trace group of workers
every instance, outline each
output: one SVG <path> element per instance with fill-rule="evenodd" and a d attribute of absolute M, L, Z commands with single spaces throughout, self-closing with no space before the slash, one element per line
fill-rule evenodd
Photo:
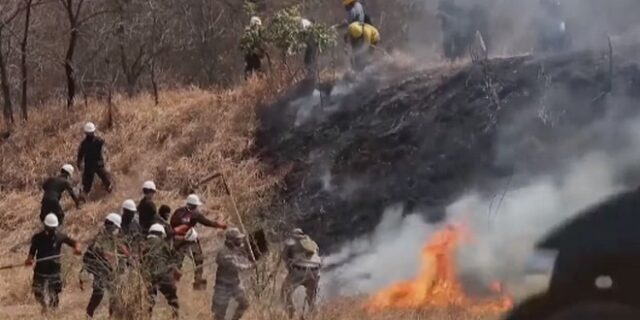
<path fill-rule="evenodd" d="M 370 18 L 365 12 L 363 4 L 358 0 L 343 0 L 343 5 L 347 13 L 347 18 L 341 23 L 333 26 L 337 29 L 347 30 L 344 34 L 344 40 L 351 50 L 351 66 L 354 71 L 361 71 L 371 63 L 371 58 L 380 40 L 380 33 L 372 23 Z M 261 72 L 263 58 L 268 57 L 264 38 L 264 34 L 261 17 L 252 16 L 241 40 L 241 48 L 244 54 L 245 62 L 245 77 Z M 313 73 L 316 69 L 318 50 L 316 41 L 312 32 L 309 32 L 313 24 L 311 20 L 300 17 L 300 25 L 301 31 L 305 36 L 305 43 L 304 64 Z"/>
<path fill-rule="evenodd" d="M 70 184 L 75 170 L 71 164 L 64 164 L 58 176 L 49 179 L 43 185 L 44 193 L 40 218 L 45 228 L 33 236 L 25 266 L 34 266 L 32 290 L 44 313 L 57 308 L 63 287 L 61 260 L 61 248 L 63 244 L 72 247 L 76 255 L 82 256 L 83 270 L 93 275 L 93 290 L 86 309 L 87 316 L 92 319 L 105 294 L 109 294 L 109 315 L 118 318 L 125 318 L 122 308 L 125 297 L 119 296 L 122 286 L 128 286 L 126 275 L 136 271 L 141 274 L 148 292 L 147 300 L 150 314 L 159 290 L 166 299 L 174 317 L 178 317 L 179 305 L 176 284 L 181 278 L 181 267 L 185 257 L 191 258 L 195 264 L 193 290 L 204 290 L 207 283 L 203 274 L 205 256 L 196 229 L 198 225 L 225 230 L 225 240 L 215 259 L 217 267 L 211 308 L 214 320 L 224 320 L 231 299 L 238 303 L 232 319 L 239 320 L 250 306 L 241 272 L 255 267 L 254 256 L 248 246 L 248 239 L 238 228 L 230 227 L 222 221 L 212 221 L 198 210 L 203 204 L 197 194 L 191 194 L 186 198 L 185 205 L 171 213 L 171 208 L 163 204 L 158 210 L 153 198 L 158 191 L 153 181 L 145 181 L 142 186 L 142 199 L 137 203 L 131 199 L 124 200 L 119 212 L 105 215 L 101 229 L 83 252 L 79 241 L 73 239 L 59 230 L 66 218 L 59 201 L 64 191 L 68 192 L 79 207 L 82 199 Z M 292 296 L 294 289 L 303 285 L 307 291 L 306 302 L 312 311 L 316 298 L 321 264 L 318 245 L 300 229 L 295 228 L 285 242 L 281 257 L 289 272 L 282 286 L 282 298 L 289 316 L 293 317 L 295 313 Z M 96 126 L 90 122 L 83 127 L 87 138 L 81 143 L 78 160 L 84 167 L 82 194 L 90 192 L 94 173 L 102 177 L 106 190 L 112 190 L 112 183 L 105 167 L 105 140 L 96 136 Z"/>

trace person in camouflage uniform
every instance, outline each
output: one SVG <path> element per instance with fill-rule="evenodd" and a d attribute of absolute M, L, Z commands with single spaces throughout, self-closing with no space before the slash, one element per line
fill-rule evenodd
<path fill-rule="evenodd" d="M 240 40 L 240 50 L 244 53 L 245 61 L 245 79 L 258 72 L 261 72 L 262 66 L 262 59 L 266 56 L 266 51 L 264 47 L 264 43 L 262 23 L 261 19 L 255 16 L 251 18 L 249 26 L 247 26 Z"/>
<path fill-rule="evenodd" d="M 84 269 L 93 275 L 93 290 L 86 311 L 88 317 L 92 318 L 107 291 L 111 293 L 109 301 L 109 314 L 113 315 L 116 302 L 113 292 L 117 275 L 122 273 L 124 269 L 125 258 L 129 256 L 129 250 L 126 245 L 121 233 L 121 226 L 122 220 L 121 216 L 115 213 L 111 213 L 106 217 L 103 230 L 101 230 L 91 244 L 83 257 Z"/>
<path fill-rule="evenodd" d="M 321 264 L 318 245 L 300 229 L 297 228 L 292 230 L 291 237 L 285 241 L 285 245 L 281 257 L 288 270 L 287 276 L 282 286 L 281 292 L 289 318 L 292 318 L 295 313 L 295 307 L 293 301 L 293 293 L 299 286 L 303 286 L 306 290 L 306 298 L 305 302 L 308 304 L 310 311 L 313 311 L 315 304 L 319 281 L 319 276 Z"/>
<path fill-rule="evenodd" d="M 173 318 L 178 318 L 179 303 L 178 302 L 177 289 L 175 283 L 176 278 L 179 278 L 180 274 L 177 268 L 178 262 L 176 253 L 169 247 L 169 243 L 165 240 L 166 236 L 166 232 L 163 225 L 156 223 L 150 227 L 147 238 L 143 246 L 142 263 L 142 268 L 145 272 L 144 274 L 148 289 L 151 306 L 150 307 L 150 314 L 152 311 L 158 291 L 163 294 L 172 310 Z"/>
<path fill-rule="evenodd" d="M 212 301 L 212 311 L 214 316 L 214 320 L 224 320 L 230 300 L 234 298 L 238 305 L 231 320 L 239 320 L 248 308 L 249 304 L 243 283 L 240 277 L 241 271 L 250 269 L 253 265 L 246 256 L 243 246 L 245 235 L 240 232 L 237 228 L 228 228 L 225 233 L 225 242 L 224 246 L 218 253 L 216 259 L 217 267 L 214 291 Z"/>

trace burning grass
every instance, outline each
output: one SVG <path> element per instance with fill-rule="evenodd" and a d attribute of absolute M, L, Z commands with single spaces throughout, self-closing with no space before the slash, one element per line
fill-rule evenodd
<path fill-rule="evenodd" d="M 502 292 L 502 286 L 497 281 L 491 288 L 497 297 L 486 299 L 472 299 L 465 294 L 457 273 L 455 258 L 456 248 L 467 238 L 462 227 L 450 225 L 434 234 L 430 241 L 426 243 L 421 253 L 421 269 L 417 278 L 409 281 L 398 283 L 375 294 L 366 302 L 365 308 L 370 314 L 389 309 L 421 309 L 430 310 L 455 309 L 464 310 L 473 315 L 499 315 L 512 307 L 512 299 Z"/>

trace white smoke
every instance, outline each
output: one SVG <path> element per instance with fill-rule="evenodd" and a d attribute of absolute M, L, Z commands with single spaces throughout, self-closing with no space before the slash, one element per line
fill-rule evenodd
<path fill-rule="evenodd" d="M 473 276 L 487 286 L 493 281 L 500 280 L 507 284 L 509 290 L 520 295 L 528 293 L 523 285 L 525 264 L 536 242 L 553 228 L 582 210 L 623 189 L 615 181 L 615 171 L 612 165 L 615 161 L 603 153 L 592 153 L 573 165 L 563 176 L 546 176 L 538 177 L 525 186 L 511 190 L 505 190 L 506 194 L 498 194 L 492 199 L 484 199 L 477 193 L 470 193 L 452 204 L 447 211 L 452 220 L 460 221 L 471 228 L 471 241 L 460 247 L 458 259 L 460 274 Z"/>
<path fill-rule="evenodd" d="M 419 266 L 420 252 L 423 245 L 436 227 L 426 224 L 418 213 L 403 216 L 404 209 L 400 204 L 386 209 L 381 221 L 372 234 L 358 239 L 346 245 L 337 253 L 324 258 L 325 267 L 335 264 L 342 265 L 322 275 L 321 295 L 325 297 L 332 297 L 340 295 L 354 295 L 372 292 L 400 280 L 410 279 L 417 274 Z"/>
<path fill-rule="evenodd" d="M 581 211 L 628 187 L 625 174 L 639 170 L 640 155 L 640 119 L 633 119 L 624 123 L 617 119 L 608 118 L 591 127 L 587 135 L 599 134 L 602 140 L 589 147 L 590 152 L 579 152 L 584 155 L 572 160 L 572 164 L 534 177 L 520 177 L 527 182 L 498 191 L 492 196 L 487 196 L 486 190 L 468 192 L 446 208 L 448 222 L 461 223 L 470 229 L 472 239 L 458 250 L 458 272 L 465 278 L 473 278 L 475 284 L 480 283 L 487 287 L 494 281 L 502 281 L 513 294 L 520 296 L 528 294 L 523 284 L 525 262 L 534 249 L 535 243 L 555 227 Z M 327 296 L 364 294 L 374 292 L 392 283 L 416 277 L 420 263 L 420 250 L 438 225 L 430 225 L 423 221 L 421 213 L 413 213 L 403 216 L 403 208 L 399 205 L 387 209 L 381 222 L 372 234 L 360 238 L 344 246 L 340 252 L 325 258 L 325 265 L 340 263 L 340 267 L 323 274 L 322 293 Z M 626 147 L 612 149 L 607 143 L 613 136 Z M 569 139 L 585 139 L 578 135 Z"/>

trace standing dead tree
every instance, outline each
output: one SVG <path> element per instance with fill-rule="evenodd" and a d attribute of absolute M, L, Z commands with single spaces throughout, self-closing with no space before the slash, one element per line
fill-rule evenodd
<path fill-rule="evenodd" d="M 29 32 L 31 21 L 31 13 L 33 2 L 33 0 L 24 0 L 24 4 L 25 12 L 23 33 L 22 40 L 20 46 L 20 68 L 21 80 L 20 78 L 21 86 L 21 105 L 22 117 L 24 121 L 28 121 L 28 108 L 27 110 L 28 102 L 28 78 L 27 59 Z"/>
<path fill-rule="evenodd" d="M 0 5 L 0 89 L 2 93 L 3 101 L 3 114 L 7 128 L 11 128 L 15 121 L 13 111 L 13 105 L 11 95 L 7 64 L 9 52 L 11 48 L 9 40 L 7 40 L 5 49 L 5 40 L 4 35 L 9 32 L 9 26 L 12 21 L 17 18 L 24 8 L 23 6 L 16 2 L 9 2 L 6 4 Z"/>
<path fill-rule="evenodd" d="M 80 22 L 79 17 L 82 11 L 84 0 L 59 0 L 66 13 L 69 24 L 69 37 L 64 62 L 64 66 L 67 85 L 67 108 L 71 108 L 73 105 L 76 93 L 76 87 L 75 72 L 73 62 L 74 57 L 79 34 L 79 30 Z"/>

